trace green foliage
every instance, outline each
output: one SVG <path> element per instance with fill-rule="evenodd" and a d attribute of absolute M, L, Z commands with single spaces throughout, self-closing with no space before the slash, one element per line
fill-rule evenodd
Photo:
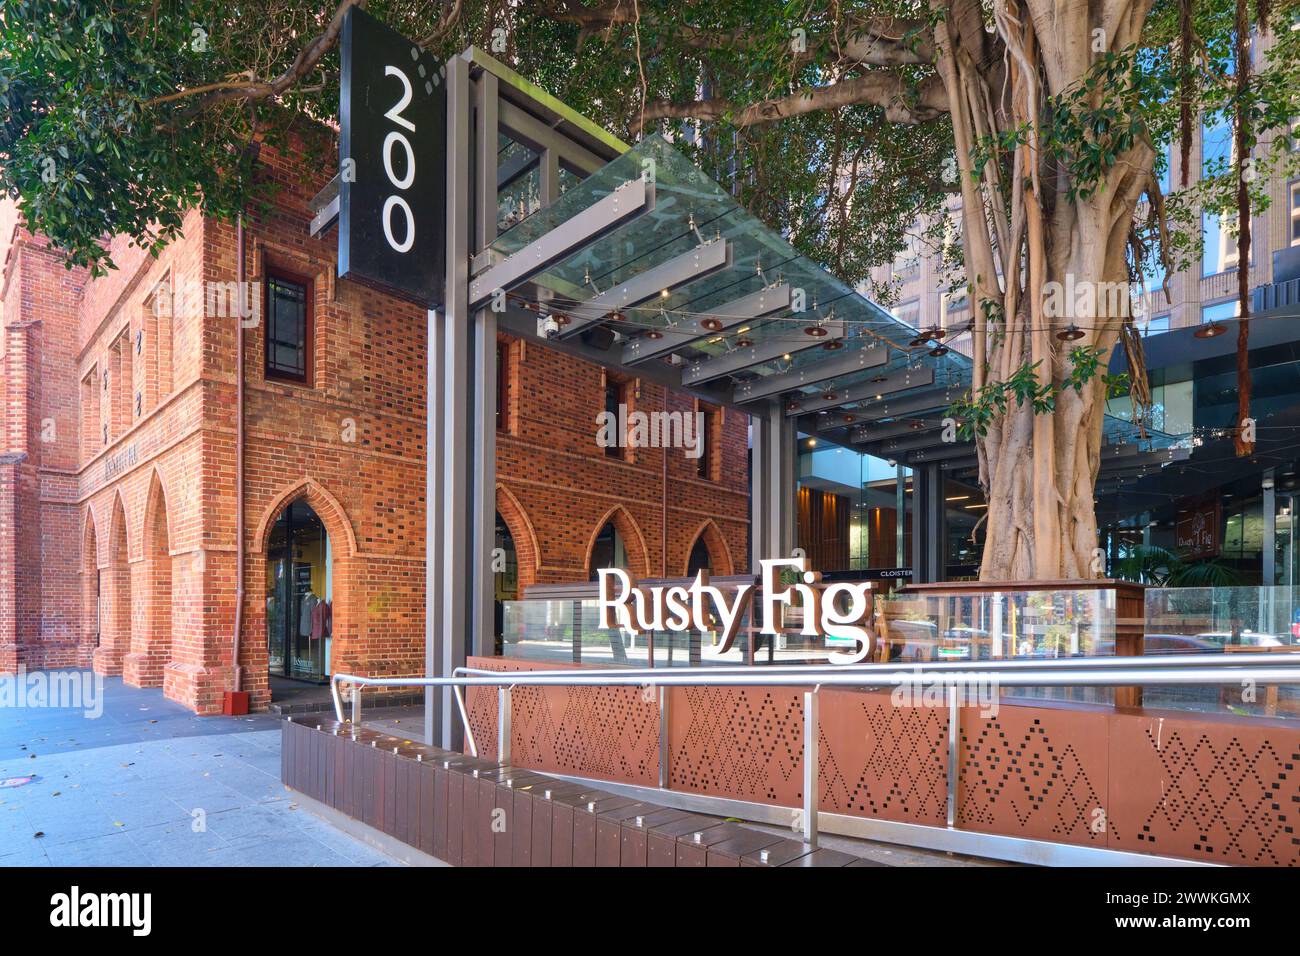
<path fill-rule="evenodd" d="M 761 219 L 790 238 L 796 249 L 855 284 L 900 252 L 917 217 L 937 216 L 959 184 L 948 175 L 954 150 L 951 124 L 943 117 L 911 126 L 890 122 L 880 107 L 858 104 L 737 128 L 727 118 L 747 106 L 853 77 L 837 46 L 875 15 L 934 21 L 939 9 L 911 0 L 814 5 L 765 0 L 642 0 L 637 5 L 500 3 L 472 0 L 457 5 L 371 0 L 366 9 L 444 57 L 475 43 L 626 140 L 637 137 L 643 104 L 709 99 L 727 103 L 723 118 L 703 123 L 673 119 L 666 124 L 697 162 Z M 186 91 L 241 79 L 269 80 L 285 72 L 334 14 L 336 4 L 292 0 L 7 0 L 0 15 L 0 189 L 18 201 L 30 225 L 68 251 L 73 261 L 100 270 L 111 267 L 104 237 L 125 233 L 155 253 L 178 232 L 186 209 L 227 218 L 248 203 L 268 199 L 245 149 L 256 136 L 278 144 L 289 132 L 324 131 L 337 119 L 338 49 L 279 96 L 218 100 Z M 1088 195 L 1125 149 L 1140 140 L 1167 144 L 1177 125 L 1176 0 L 1156 0 L 1140 46 L 1100 56 L 1083 84 L 1041 104 L 1042 149 L 1068 173 L 1070 195 Z M 1261 142 L 1273 142 L 1255 161 L 1261 182 L 1272 164 L 1296 163 L 1299 156 L 1268 136 L 1300 113 L 1300 32 L 1286 29 L 1300 13 L 1300 0 L 1274 3 L 1275 47 L 1256 65 L 1246 104 Z M 1239 104 L 1231 73 L 1232 0 L 1197 0 L 1196 27 L 1206 46 L 1195 76 L 1196 108 L 1230 115 Z M 1233 169 L 1169 203 L 1179 228 L 1169 241 L 1173 254 L 1193 256 L 1199 241 L 1200 208 L 1228 208 Z M 1005 164 L 1027 132 L 1020 128 L 974 143 L 976 171 L 991 162 Z M 302 173 L 334 167 L 327 135 L 309 138 Z M 935 71 L 930 64 L 897 67 L 905 103 Z M 617 23 L 580 25 L 572 13 L 613 9 Z M 923 34 L 915 24 L 904 29 L 905 42 L 919 50 Z M 436 19 L 454 6 L 460 18 L 439 32 Z M 796 56 L 790 41 L 801 30 L 808 48 Z M 952 269 L 960 269 L 960 244 L 954 244 Z"/>
<path fill-rule="evenodd" d="M 1111 375 L 1103 370 L 1104 350 L 1098 347 L 1078 346 L 1069 351 L 1060 380 L 1039 382 L 1041 362 L 1025 363 L 1015 369 L 1006 379 L 988 383 L 973 395 L 968 393 L 949 407 L 947 414 L 960 422 L 958 433 L 965 440 L 986 435 L 990 425 L 1004 416 L 1013 402 L 1017 405 L 1031 404 L 1034 414 L 1049 414 L 1055 410 L 1057 397 L 1068 388 L 1080 394 L 1088 383 L 1099 377 L 1109 396 L 1117 391 L 1121 394 L 1127 388 L 1128 374 Z"/>
<path fill-rule="evenodd" d="M 335 3 L 264 0 L 252 5 L 221 0 L 8 0 L 0 17 L 0 189 L 18 201 L 29 224 L 97 273 L 112 266 L 104 237 L 123 233 L 156 253 L 178 233 L 185 211 L 195 207 L 222 219 L 268 196 L 244 150 L 256 134 L 272 142 L 337 120 L 338 51 L 333 48 L 313 71 L 279 97 L 218 102 L 196 95 L 159 103 L 156 98 L 249 76 L 264 80 L 283 74 L 334 14 Z M 639 24 L 585 31 L 550 4 L 504 5 L 466 0 L 454 27 L 434 37 L 437 17 L 451 5 L 369 0 L 368 11 L 445 57 L 477 44 L 565 102 L 631 141 L 636 137 L 643 101 L 695 99 L 703 80 L 710 95 L 743 105 L 825 82 L 830 75 L 838 12 L 764 0 L 719 2 L 641 0 Z M 941 119 L 912 128 L 886 122 L 878 107 L 851 106 L 733 131 L 724 120 L 711 123 L 669 122 L 698 163 L 762 220 L 786 234 L 800 252 L 829 266 L 850 283 L 868 279 L 870 269 L 902 249 L 906 231 L 919 215 L 936 211 L 954 184 L 942 182 L 943 160 L 952 155 L 951 126 Z M 325 137 L 311 143 L 301 170 L 333 169 L 332 143 Z M 916 14 L 916 5 L 877 3 L 850 11 Z M 806 30 L 807 56 L 791 56 L 791 30 Z M 731 39 L 701 44 L 680 29 L 689 22 L 703 35 Z M 908 67 L 919 78 L 931 68 Z"/>
<path fill-rule="evenodd" d="M 1119 579 L 1167 587 L 1237 587 L 1243 583 L 1243 578 L 1236 569 L 1217 560 L 1187 560 L 1172 550 L 1152 545 L 1134 545 L 1112 565 L 1112 575 Z"/>

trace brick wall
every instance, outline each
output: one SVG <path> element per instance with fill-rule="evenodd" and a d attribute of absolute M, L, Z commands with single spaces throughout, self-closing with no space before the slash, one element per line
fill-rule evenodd
<path fill-rule="evenodd" d="M 136 685 L 156 687 L 200 713 L 215 712 L 231 682 L 236 598 L 236 362 L 240 316 L 215 310 L 201 293 L 236 280 L 236 227 L 190 214 L 182 236 L 155 259 L 117 238 L 110 244 L 118 269 L 94 281 L 19 229 L 8 246 L 0 363 L 7 426 L 0 456 L 0 668 L 87 665 Z M 306 500 L 328 532 L 331 549 L 333 620 L 332 668 L 371 674 L 415 674 L 423 667 L 424 565 L 425 313 L 415 306 L 336 278 L 336 234 L 310 239 L 308 202 L 326 179 L 266 148 L 263 169 L 280 187 L 269 207 L 248 215 L 244 247 L 253 311 L 244 330 L 244 614 L 239 657 L 255 708 L 269 703 L 266 546 L 278 515 L 295 500 Z M 591 543 L 607 520 L 621 531 L 635 573 L 681 575 L 697 537 L 704 536 L 718 574 L 747 564 L 747 422 L 735 411 L 715 413 L 707 477 L 681 450 L 639 449 L 616 461 L 596 444 L 596 414 L 604 408 L 605 371 L 532 342 L 506 338 L 508 414 L 498 437 L 498 505 L 519 554 L 520 585 L 586 579 Z M 271 273 L 294 276 L 309 286 L 314 332 L 310 383 L 292 383 L 266 377 L 262 291 Z M 696 400 L 632 379 L 625 390 L 636 409 L 693 412 Z M 0 207 L 0 238 L 17 223 L 11 206 Z M 38 423 L 54 418 L 55 439 L 41 444 Z"/>
<path fill-rule="evenodd" d="M 76 308 L 85 280 L 85 271 L 65 269 L 63 257 L 20 227 L 13 206 L 6 202 L 0 212 L 0 249 L 4 261 L 0 284 L 0 392 L 5 410 L 3 439 L 0 443 L 0 668 L 85 665 L 89 657 L 81 646 L 82 618 L 77 558 L 79 531 L 76 502 L 76 472 L 79 443 L 78 388 L 76 377 Z"/>
<path fill-rule="evenodd" d="M 506 366 L 510 415 L 497 436 L 498 508 L 510 530 L 520 556 L 520 586 L 588 579 L 592 542 L 606 521 L 613 520 L 626 544 L 631 571 L 644 576 L 676 576 L 684 574 L 693 543 L 703 533 L 719 574 L 732 573 L 748 564 L 748 497 L 747 420 L 737 411 L 718 409 L 715 415 L 714 464 L 709 478 L 700 478 L 698 463 L 679 449 L 638 448 L 628 451 L 626 460 L 610 457 L 596 443 L 598 413 L 604 409 L 605 369 L 572 359 L 535 342 L 506 338 L 509 347 Z M 692 413 L 698 406 L 693 398 L 636 378 L 627 383 L 627 403 L 632 410 Z"/>

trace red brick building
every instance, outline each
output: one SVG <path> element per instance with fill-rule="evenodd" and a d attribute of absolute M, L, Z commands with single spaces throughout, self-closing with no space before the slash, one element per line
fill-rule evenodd
<path fill-rule="evenodd" d="M 310 239 L 308 201 L 325 182 L 265 149 L 262 165 L 281 185 L 269 210 L 249 214 L 243 234 L 249 317 L 239 316 L 236 226 L 191 214 L 181 237 L 155 259 L 117 238 L 110 244 L 117 270 L 95 280 L 23 228 L 12 206 L 0 207 L 0 390 L 6 411 L 0 449 L 0 671 L 86 665 L 135 685 L 156 686 L 201 714 L 214 712 L 232 681 L 236 596 L 237 340 L 244 323 L 244 602 L 239 657 L 256 708 L 268 704 L 271 672 L 291 677 L 343 669 L 386 676 L 421 672 L 424 652 L 425 312 L 410 304 L 337 278 L 333 235 Z M 706 408 L 706 452 L 696 460 L 677 450 L 600 448 L 596 417 L 612 399 L 644 411 L 695 411 L 696 400 L 641 380 L 616 381 L 602 369 L 529 341 L 500 337 L 501 407 L 498 423 L 498 524 L 518 560 L 497 590 L 514 594 L 536 582 L 583 581 L 614 540 L 634 574 L 682 575 L 694 555 L 722 575 L 747 565 L 748 510 L 747 421 L 736 411 Z"/>

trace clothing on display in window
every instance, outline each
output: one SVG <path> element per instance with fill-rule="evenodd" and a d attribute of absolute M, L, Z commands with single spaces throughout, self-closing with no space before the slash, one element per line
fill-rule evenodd
<path fill-rule="evenodd" d="M 306 638 L 312 637 L 313 631 L 312 616 L 316 607 L 320 603 L 320 599 L 313 593 L 309 591 L 303 596 L 298 623 L 298 636 Z"/>
<path fill-rule="evenodd" d="M 319 640 L 331 637 L 332 625 L 332 602 L 325 600 L 318 600 L 311 612 L 311 631 L 310 635 L 312 640 Z"/>

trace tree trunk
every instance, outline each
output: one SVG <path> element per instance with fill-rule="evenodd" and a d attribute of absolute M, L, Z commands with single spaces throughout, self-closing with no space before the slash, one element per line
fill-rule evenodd
<path fill-rule="evenodd" d="M 1004 391 L 1006 406 L 976 439 L 981 484 L 988 500 L 981 580 L 1045 580 L 1100 577 L 1094 492 L 1099 469 L 1106 386 L 1102 376 L 1129 313 L 1126 245 L 1137 204 L 1149 182 L 1155 151 L 1143 140 L 1120 154 L 1092 189 L 1072 189 L 1069 157 L 1048 154 L 1039 141 L 1039 125 L 1051 97 L 1079 88 L 1102 52 L 1119 52 L 1137 40 L 1150 0 L 993 0 L 996 39 L 988 36 L 977 0 L 936 0 L 941 18 L 935 29 L 938 72 L 946 86 L 962 183 L 963 248 L 973 311 L 973 401 L 988 389 L 999 392 L 1028 367 L 1055 407 L 1036 414 L 1033 404 Z M 1100 359 L 1096 373 L 1079 388 L 1070 383 L 1073 350 L 1083 348 Z M 996 141 L 1013 143 L 1010 153 L 994 148 L 982 167 L 975 168 L 976 145 Z M 1098 85 L 1088 106 L 1100 107 L 1109 90 Z M 1046 309 L 1045 298 L 1054 287 L 1063 310 Z"/>

